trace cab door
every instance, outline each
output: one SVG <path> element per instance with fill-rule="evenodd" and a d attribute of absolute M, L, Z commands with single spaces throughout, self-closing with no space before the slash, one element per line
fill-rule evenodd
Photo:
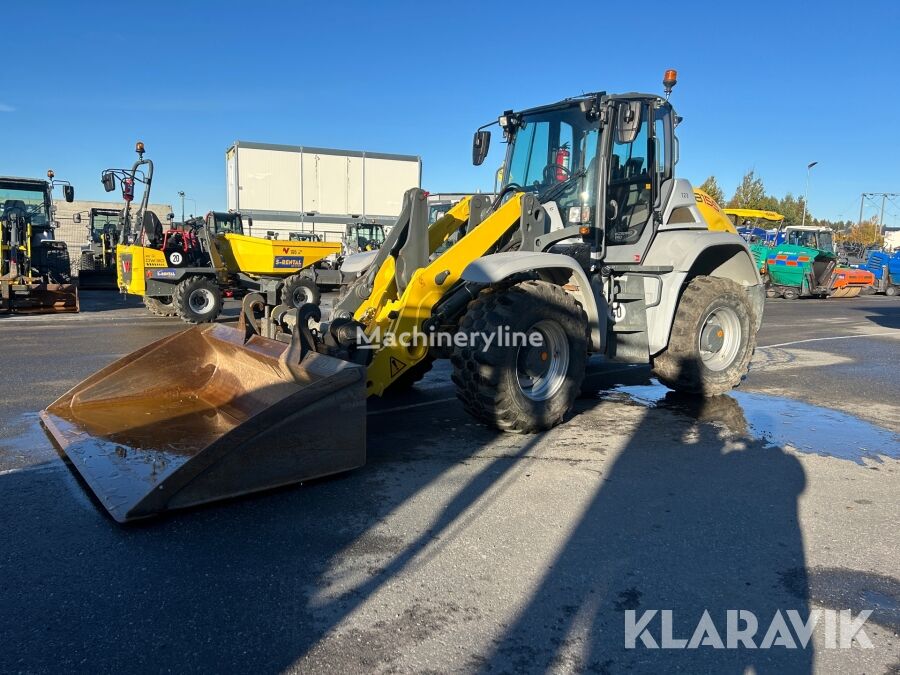
<path fill-rule="evenodd" d="M 640 263 L 651 243 L 655 229 L 653 220 L 659 208 L 659 185 L 666 177 L 666 160 L 662 148 L 665 141 L 664 124 L 654 124 L 653 109 L 648 101 L 636 100 L 620 100 L 612 102 L 611 121 L 607 141 L 606 191 L 604 228 L 605 260 L 611 263 Z"/>

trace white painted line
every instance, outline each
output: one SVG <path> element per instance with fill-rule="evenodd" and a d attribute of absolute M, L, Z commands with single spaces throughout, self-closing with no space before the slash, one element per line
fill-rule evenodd
<path fill-rule="evenodd" d="M 58 316 L 51 319 L 46 315 L 30 317 L 12 317 L 0 319 L 0 326 L 7 323 L 23 323 L 40 324 L 66 322 L 74 321 L 77 322 L 84 322 L 88 321 L 100 323 L 117 322 L 158 322 L 164 325 L 165 320 L 157 317 L 148 317 L 140 315 L 121 315 L 109 317 L 98 317 L 87 314 L 82 315 Z"/>
<path fill-rule="evenodd" d="M 394 407 L 382 410 L 371 411 L 366 414 L 368 415 L 376 415 L 401 411 L 418 408 L 441 403 L 445 403 L 457 400 L 456 396 L 452 397 L 437 399 L 420 403 Z"/>
<path fill-rule="evenodd" d="M 900 330 L 894 330 L 892 331 L 866 334 L 845 336 L 835 336 L 815 338 L 794 341 L 769 345 L 759 346 L 756 349 L 763 349 L 776 348 L 812 342 L 838 340 L 866 338 L 881 336 L 893 336 L 900 337 Z"/>

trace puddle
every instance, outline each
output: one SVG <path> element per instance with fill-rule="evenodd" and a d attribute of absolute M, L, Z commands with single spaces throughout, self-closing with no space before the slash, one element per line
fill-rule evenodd
<path fill-rule="evenodd" d="M 41 466 L 54 463 L 60 458 L 43 430 L 37 413 L 26 413 L 4 425 L 0 431 L 0 470 L 10 470 Z"/>
<path fill-rule="evenodd" d="M 659 384 L 623 386 L 599 393 L 606 400 L 625 400 L 644 406 L 672 410 L 702 422 L 725 427 L 734 434 L 751 436 L 781 447 L 789 447 L 800 452 L 849 460 L 862 465 L 865 458 L 881 461 L 881 457 L 900 458 L 900 434 L 862 420 L 852 415 L 786 398 L 763 394 L 735 391 L 730 394 L 705 399 L 676 393 Z"/>

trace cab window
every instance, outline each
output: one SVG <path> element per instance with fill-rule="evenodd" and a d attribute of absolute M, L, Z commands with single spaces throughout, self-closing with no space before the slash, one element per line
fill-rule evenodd
<path fill-rule="evenodd" d="M 606 228 L 608 245 L 621 245 L 637 243 L 651 217 L 651 189 L 652 173 L 657 172 L 657 167 L 650 168 L 650 153 L 649 130 L 650 122 L 649 107 L 643 103 L 639 108 L 641 117 L 636 134 L 630 142 L 620 143 L 614 133 L 610 159 L 607 218 Z"/>

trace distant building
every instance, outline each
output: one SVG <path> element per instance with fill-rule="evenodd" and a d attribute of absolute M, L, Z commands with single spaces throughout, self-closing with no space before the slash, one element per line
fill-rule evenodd
<path fill-rule="evenodd" d="M 900 227 L 885 227 L 884 233 L 885 241 L 885 248 L 892 251 L 896 249 L 900 248 Z"/>
<path fill-rule="evenodd" d="M 82 246 L 88 243 L 89 216 L 91 208 L 124 209 L 124 201 L 94 201 L 76 200 L 70 203 L 56 197 L 53 202 L 56 207 L 55 220 L 60 224 L 55 233 L 56 238 L 65 242 L 68 246 L 71 258 L 74 262 L 78 258 Z M 156 213 L 164 225 L 168 222 L 169 215 L 173 213 L 172 206 L 167 204 L 150 204 L 149 208 Z M 82 223 L 75 223 L 72 216 L 76 213 L 81 213 Z M 133 213 L 138 206 L 133 202 Z"/>

